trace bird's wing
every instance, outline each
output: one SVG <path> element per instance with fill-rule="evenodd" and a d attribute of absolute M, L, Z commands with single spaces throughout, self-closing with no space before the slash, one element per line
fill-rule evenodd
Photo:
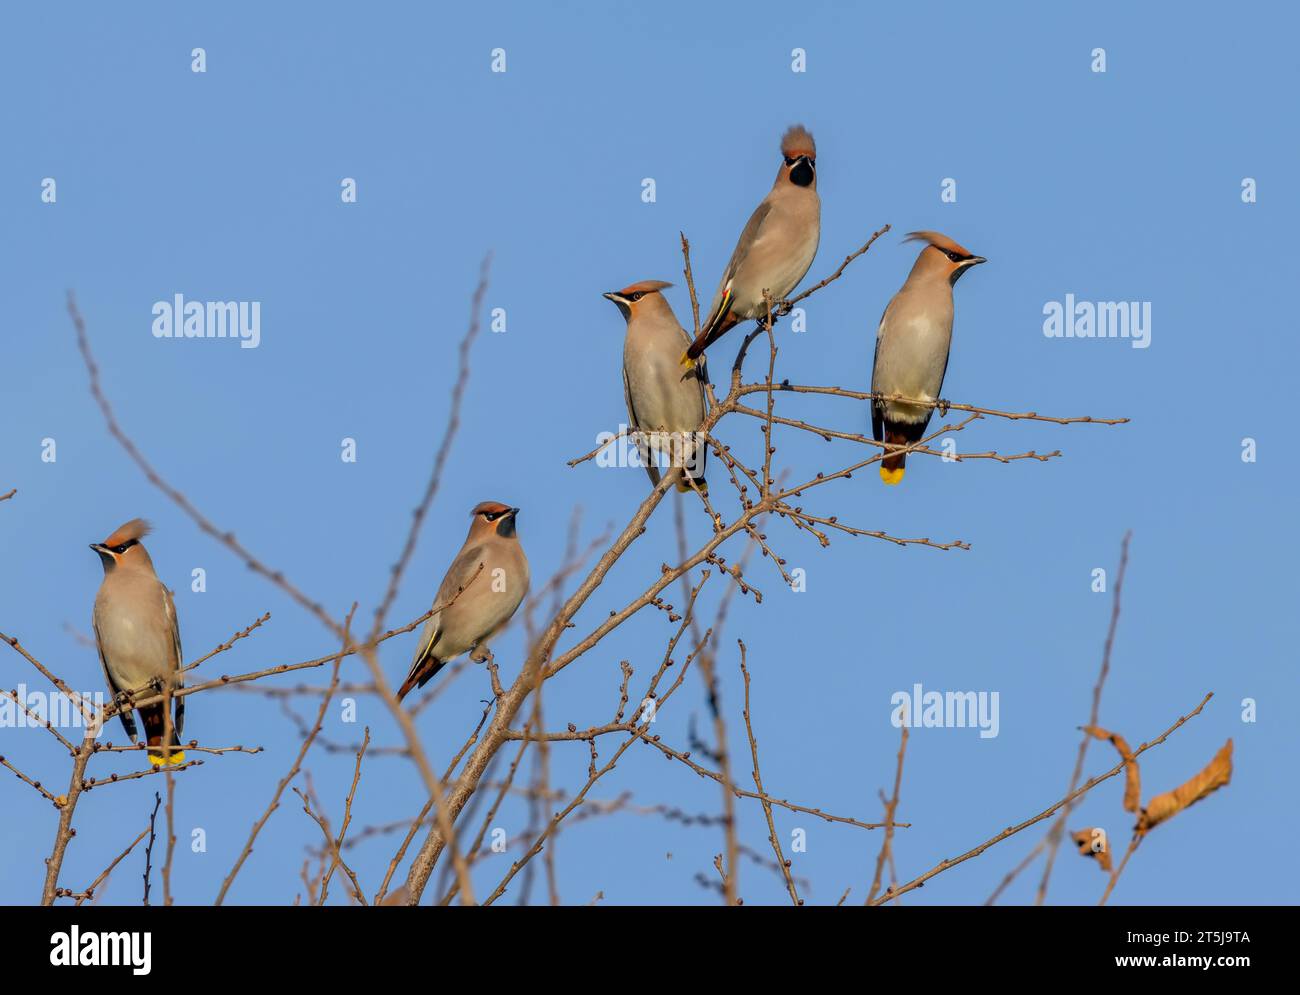
<path fill-rule="evenodd" d="M 642 440 L 634 440 L 653 486 L 657 486 L 660 478 L 659 470 L 647 445 Z M 633 405 L 627 373 L 626 366 L 623 368 L 623 380 L 625 399 L 629 421 L 629 429 L 636 431 L 641 428 L 641 423 Z"/>
<path fill-rule="evenodd" d="M 765 223 L 771 215 L 772 207 L 770 199 L 766 198 L 755 210 L 744 228 L 723 274 L 706 319 L 701 326 L 700 332 L 683 357 L 683 365 L 689 366 L 698 362 L 705 349 L 722 334 L 723 324 L 734 303 L 734 291 L 731 285 L 740 266 L 763 236 Z"/>
<path fill-rule="evenodd" d="M 701 337 L 713 330 L 725 315 L 726 307 L 730 297 L 727 293 L 728 285 L 733 279 L 741 261 L 761 236 L 764 223 L 769 216 L 772 209 L 771 203 L 766 198 L 755 210 L 749 219 L 739 238 L 721 279 L 707 317 L 701 326 Z"/>
<path fill-rule="evenodd" d="M 427 665 L 430 658 L 436 659 L 436 649 L 443 633 L 440 609 L 426 624 L 406 678 L 398 692 L 399 701 L 414 686 L 423 686 L 440 668 L 441 664 L 431 667 Z M 477 544 L 463 549 L 449 568 L 437 592 L 435 606 L 441 608 L 459 596 L 467 584 L 487 583 L 477 576 L 479 564 L 482 560 L 483 545 Z"/>
<path fill-rule="evenodd" d="M 772 206 L 769 200 L 765 199 L 752 214 L 740 236 L 732 256 L 724 272 L 723 283 L 724 285 L 734 277 L 741 261 L 762 238 L 764 225 L 771 214 Z"/>
<path fill-rule="evenodd" d="M 183 656 L 178 621 L 174 604 L 173 592 L 163 586 L 164 613 L 167 623 L 171 631 L 175 660 L 174 669 L 178 671 L 184 666 Z"/>
<path fill-rule="evenodd" d="M 940 375 L 939 381 L 934 394 L 936 400 L 941 397 L 943 383 L 946 376 L 946 370 L 950 360 L 951 352 L 951 348 L 945 355 L 943 368 Z M 929 423 L 937 408 L 931 407 L 927 413 L 923 427 L 923 431 L 928 428 Z"/>
<path fill-rule="evenodd" d="M 640 425 L 632 400 L 626 367 L 625 365 L 622 372 L 625 400 L 629 422 L 629 428 L 633 430 L 639 429 Z"/>
<path fill-rule="evenodd" d="M 701 402 L 701 407 L 706 416 L 709 409 L 707 393 L 704 386 L 708 382 L 707 357 L 702 353 L 692 368 L 683 371 L 682 376 L 687 377 L 694 375 Z M 707 445 L 701 442 L 701 449 L 698 460 L 698 473 L 693 476 L 703 477 L 707 459 Z M 689 348 L 692 340 L 689 333 L 679 326 L 683 340 Z"/>
<path fill-rule="evenodd" d="M 439 589 L 438 602 L 444 605 L 456 597 L 460 590 L 471 584 L 488 583 L 482 578 L 477 576 L 479 563 L 483 560 L 484 547 L 481 543 L 463 549 L 458 555 L 449 569 Z"/>
<path fill-rule="evenodd" d="M 423 634 L 423 638 L 417 649 L 413 659 L 411 673 L 414 673 L 432 652 L 442 634 L 442 629 L 431 618 L 425 628 Z"/>
<path fill-rule="evenodd" d="M 165 616 L 171 631 L 175 657 L 175 687 L 183 686 L 183 678 L 181 671 L 184 665 L 184 661 L 179 630 L 179 625 L 174 604 L 173 592 L 163 586 Z M 185 710 L 185 697 L 176 698 L 174 728 L 175 735 L 179 739 L 183 729 Z"/>
<path fill-rule="evenodd" d="M 870 406 L 872 421 L 873 438 L 878 442 L 883 442 L 883 403 L 873 400 Z M 872 384 L 871 388 L 873 392 L 877 390 L 876 383 L 876 376 L 878 369 L 880 350 L 884 327 L 884 314 L 878 327 L 873 359 Z"/>
<path fill-rule="evenodd" d="M 458 597 L 463 587 L 468 584 L 481 582 L 482 578 L 476 578 L 476 570 L 482 559 L 483 547 L 480 543 L 462 550 L 449 568 L 438 590 L 434 606 L 442 607 Z M 442 626 L 437 624 L 441 611 L 438 615 L 432 616 L 425 630 L 426 637 L 422 642 L 415 656 L 413 667 L 417 667 L 435 648 L 442 634 Z"/>

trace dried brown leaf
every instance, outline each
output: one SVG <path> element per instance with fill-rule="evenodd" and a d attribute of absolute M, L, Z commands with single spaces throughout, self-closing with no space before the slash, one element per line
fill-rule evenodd
<path fill-rule="evenodd" d="M 1123 806 L 1126 811 L 1137 813 L 1140 808 L 1140 773 L 1138 764 L 1130 747 L 1122 736 L 1099 727 L 1085 726 L 1082 730 L 1100 740 L 1111 741 L 1127 765 L 1125 773 L 1126 783 Z"/>
<path fill-rule="evenodd" d="M 1204 798 L 1219 788 L 1228 784 L 1232 773 L 1233 742 L 1231 737 L 1201 772 L 1174 790 L 1154 797 L 1140 814 L 1136 832 L 1141 835 Z"/>
<path fill-rule="evenodd" d="M 1112 866 L 1111 855 L 1106 836 L 1104 831 L 1094 827 L 1072 832 L 1072 838 L 1082 856 L 1096 859 L 1100 868 L 1107 873 L 1111 872 Z M 1101 840 L 1101 848 L 1097 849 L 1094 843 Z"/>

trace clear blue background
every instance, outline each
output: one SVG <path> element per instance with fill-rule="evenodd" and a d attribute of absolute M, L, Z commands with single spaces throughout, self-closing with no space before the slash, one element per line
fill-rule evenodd
<path fill-rule="evenodd" d="M 673 279 L 672 306 L 689 317 L 676 233 L 688 233 L 706 302 L 744 221 L 772 182 L 783 128 L 802 120 L 817 136 L 824 231 L 811 282 L 886 222 L 895 229 L 809 304 L 807 334 L 780 327 L 779 377 L 865 389 L 878 317 L 915 258 L 902 232 L 936 227 L 992 260 L 960 283 L 947 397 L 1004 409 L 1133 418 L 1120 428 L 982 422 L 955 437 L 961 451 L 1065 451 L 1049 464 L 913 460 L 905 485 L 887 490 L 872 471 L 810 493 L 804 506 L 865 528 L 972 542 L 969 553 L 837 537 L 828 551 L 779 522 L 767 534 L 808 585 L 795 595 L 761 558 L 750 569 L 765 603 L 734 602 L 719 660 L 738 780 L 749 780 L 734 637 L 747 639 L 765 784 L 775 795 L 874 821 L 895 766 L 889 695 L 912 686 L 1001 693 L 1001 736 L 917 729 L 908 751 L 895 853 L 903 881 L 1043 808 L 1063 795 L 1100 657 L 1111 598 L 1089 590 L 1094 567 L 1114 572 L 1122 533 L 1133 528 L 1132 562 L 1102 721 L 1140 743 L 1215 690 L 1207 710 L 1142 760 L 1145 798 L 1184 781 L 1234 738 L 1233 784 L 1154 832 L 1127 869 L 1114 902 L 1295 902 L 1295 462 L 1287 442 L 1295 380 L 1295 14 L 1268 7 L 935 4 L 895 10 L 820 3 L 507 5 L 6 5 L 0 16 L 0 229 L 4 234 L 0 490 L 20 489 L 0 510 L 0 624 L 76 687 L 100 686 L 95 652 L 79 642 L 102 571 L 86 545 L 138 514 L 156 523 L 148 548 L 176 598 L 189 660 L 271 609 L 273 621 L 201 672 L 234 673 L 328 652 L 325 630 L 197 531 L 125 458 L 90 401 L 63 295 L 75 288 L 120 419 L 159 468 L 206 512 L 341 616 L 355 598 L 368 621 L 403 539 L 449 409 L 449 390 L 480 259 L 495 253 L 487 306 L 507 309 L 509 331 L 477 341 L 461 436 L 392 622 L 424 611 L 479 499 L 521 504 L 520 532 L 539 580 L 560 564 L 571 509 L 582 506 L 584 540 L 627 519 L 646 491 L 642 472 L 564 465 L 624 418 L 619 370 L 624 322 L 600 293 L 645 278 Z M 178 778 L 177 900 L 210 902 L 299 743 L 274 701 L 222 691 L 191 699 L 186 733 L 209 745 L 264 744 L 263 755 L 217 757 Z M 706 902 L 722 832 L 629 813 L 578 823 L 557 841 L 561 896 L 568 902 Z M 644 687 L 671 628 L 661 613 L 647 612 L 548 685 L 548 724 L 607 721 L 625 657 Z M 807 853 L 792 854 L 810 902 L 863 899 L 881 835 L 778 811 L 781 837 L 807 829 Z M 81 888 L 143 827 L 161 778 L 91 792 L 81 804 L 61 884 Z M 7 774 L 0 781 L 0 901 L 36 901 L 57 817 L 48 802 Z M 265 831 L 230 900 L 292 902 L 305 850 L 320 834 L 290 795 Z M 262 301 L 262 346 L 152 338 L 151 305 L 174 296 Z M 1070 292 L 1080 299 L 1152 301 L 1153 344 L 1044 338 L 1042 306 Z M 718 787 L 637 746 L 592 794 L 718 812 Z M 677 549 L 668 504 L 578 619 L 582 633 L 639 592 Z M 1034 829 L 936 879 L 907 902 L 980 903 L 1040 836 Z M 423 799 L 411 764 L 379 754 L 365 764 L 355 828 L 413 816 Z M 433 758 L 448 758 L 479 718 L 487 677 L 472 669 L 418 720 Z M 43 731 L 0 729 L 0 752 L 61 792 L 69 763 Z M 805 476 L 859 459 L 857 447 L 779 432 L 777 463 Z M 680 748 L 708 720 L 698 677 L 692 675 L 655 730 Z M 1128 839 L 1118 777 L 1091 793 L 1070 821 Z M 354 759 L 316 749 L 307 766 L 336 826 Z M 856 402 L 789 396 L 778 410 L 854 431 L 868 428 Z M 324 735 L 351 744 L 369 722 L 379 745 L 400 741 L 380 702 L 363 697 L 356 726 L 332 708 Z M 1095 902 L 1105 879 L 1065 847 L 1051 900 Z M 785 901 L 778 874 L 744 863 L 739 887 L 747 903 Z M 371 893 L 398 840 L 388 835 L 349 854 Z M 574 791 L 585 779 L 585 746 L 552 749 L 553 783 Z M 109 883 L 107 901 L 139 901 L 139 852 Z M 767 853 L 761 809 L 741 802 L 743 842 Z M 517 673 L 523 637 L 518 625 L 496 647 L 506 678 Z M 4 653 L 0 684 L 41 683 L 21 657 Z M 405 673 L 415 638 L 383 646 L 390 680 Z M 736 417 L 719 434 L 755 453 L 756 425 Z M 137 769 L 138 756 L 96 759 L 92 774 Z M 496 820 L 513 837 L 529 824 L 517 803 Z M 479 869 L 485 892 L 508 867 L 498 856 Z M 1104 743 L 1089 753 L 1089 773 L 1115 763 Z M 1005 898 L 1032 901 L 1036 867 Z M 702 543 L 709 524 L 690 503 L 691 538 Z M 357 179 L 359 203 L 340 203 L 341 178 Z M 58 204 L 40 203 L 41 178 L 57 179 Z M 714 491 L 731 518 L 725 474 L 713 473 Z M 958 180 L 958 202 L 940 203 L 942 178 Z M 338 458 L 344 436 L 359 441 L 355 465 Z M 719 346 L 714 375 L 734 356 L 735 336 Z M 1258 180 L 1258 204 L 1241 202 L 1242 178 Z M 507 49 L 508 72 L 489 72 L 494 47 Z M 807 73 L 790 72 L 792 48 L 807 49 Z M 207 593 L 190 592 L 192 568 L 207 569 Z M 194 46 L 207 49 L 207 73 L 190 72 Z M 1106 48 L 1107 73 L 1091 72 L 1092 48 Z M 206 830 L 207 853 L 188 849 L 192 828 Z M 642 178 L 657 180 L 657 203 L 641 202 Z M 57 439 L 57 463 L 40 461 L 44 437 Z M 1259 722 L 1242 722 L 1242 699 L 1258 701 Z M 1258 462 L 1241 461 L 1243 438 L 1258 440 Z"/>

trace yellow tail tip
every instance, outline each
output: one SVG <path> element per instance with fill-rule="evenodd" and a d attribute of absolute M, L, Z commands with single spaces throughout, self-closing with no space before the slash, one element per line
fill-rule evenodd
<path fill-rule="evenodd" d="M 150 764 L 154 767 L 161 767 L 167 765 L 177 765 L 185 763 L 185 755 L 184 751 L 177 751 L 165 757 L 150 752 L 149 759 Z"/>
<path fill-rule="evenodd" d="M 904 468 L 888 469 L 882 466 L 880 469 L 880 476 L 883 482 L 888 485 L 898 485 L 902 481 L 905 472 Z"/>
<path fill-rule="evenodd" d="M 681 357 L 680 364 L 688 370 L 694 369 L 696 366 L 696 360 L 691 357 L 688 352 Z"/>
<path fill-rule="evenodd" d="M 688 493 L 695 489 L 691 485 L 689 481 L 684 479 L 678 481 L 676 485 L 677 491 L 681 493 Z M 708 486 L 705 480 L 701 479 L 696 481 L 696 486 L 702 495 L 708 496 Z"/>

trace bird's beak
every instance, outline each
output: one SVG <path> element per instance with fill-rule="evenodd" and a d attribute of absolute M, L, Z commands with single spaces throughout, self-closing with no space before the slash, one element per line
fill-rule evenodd
<path fill-rule="evenodd" d="M 108 549 L 101 543 L 89 543 L 89 548 L 99 554 L 104 555 L 108 555 Z"/>
<path fill-rule="evenodd" d="M 617 292 L 606 292 L 602 296 L 614 303 L 626 320 L 630 320 L 631 310 L 631 305 L 629 301 Z"/>
<path fill-rule="evenodd" d="M 513 508 L 511 508 L 509 513 L 511 517 L 516 517 L 521 510 L 518 506 Z"/>
<path fill-rule="evenodd" d="M 985 257 L 975 256 L 969 261 L 969 265 L 977 265 L 985 263 L 988 261 Z"/>

